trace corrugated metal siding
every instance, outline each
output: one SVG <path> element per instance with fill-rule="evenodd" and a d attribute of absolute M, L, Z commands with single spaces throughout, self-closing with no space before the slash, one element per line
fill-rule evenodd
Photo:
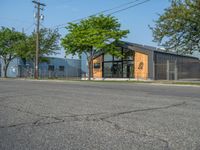
<path fill-rule="evenodd" d="M 81 75 L 81 65 L 80 60 L 70 59 L 65 59 L 53 58 L 49 58 L 49 62 L 47 63 L 41 63 L 39 67 L 40 69 L 40 76 L 45 77 L 80 77 Z M 54 70 L 49 70 L 49 66 L 53 66 Z M 65 68 L 62 70 L 60 70 L 60 67 Z"/>
<path fill-rule="evenodd" d="M 184 79 L 196 78 L 200 78 L 200 61 L 197 59 L 190 57 L 181 56 L 158 52 L 155 51 L 154 53 L 155 71 L 155 79 L 158 80 L 165 80 L 168 78 L 171 80 L 175 80 L 177 75 L 177 79 Z M 177 72 L 176 70 L 177 68 Z"/>
<path fill-rule="evenodd" d="M 80 60 L 70 59 L 57 58 L 49 57 L 49 62 L 47 63 L 41 63 L 39 66 L 39 73 L 40 77 L 48 78 L 70 77 L 80 77 L 81 75 L 81 64 Z M 17 58 L 15 59 L 10 62 L 7 72 L 8 77 L 33 77 L 34 73 L 34 64 L 31 62 L 23 62 L 21 59 Z M 50 65 L 54 66 L 54 71 L 50 71 L 49 68 Z M 64 67 L 64 70 L 59 69 L 60 65 Z M 1 78 L 3 75 L 3 71 L 1 71 Z M 3 63 L 2 66 L 3 68 Z"/>

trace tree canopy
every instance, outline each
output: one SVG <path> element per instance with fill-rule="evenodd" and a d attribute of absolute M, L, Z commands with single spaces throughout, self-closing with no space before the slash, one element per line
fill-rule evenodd
<path fill-rule="evenodd" d="M 60 49 L 59 44 L 60 35 L 57 30 L 52 30 L 45 28 L 41 28 L 39 34 L 40 40 L 40 52 L 39 50 L 40 62 L 42 58 L 42 57 L 46 55 L 58 54 L 57 53 L 57 51 Z M 35 56 L 36 44 L 36 36 L 34 32 L 29 36 L 27 36 L 27 37 L 23 44 L 24 44 L 23 48 L 21 49 L 21 53 L 19 53 L 19 56 L 24 59 L 29 60 L 34 60 Z"/>
<path fill-rule="evenodd" d="M 93 57 L 97 54 L 101 52 L 108 53 L 118 56 L 120 56 L 121 55 L 116 44 L 121 38 L 126 37 L 126 35 L 130 32 L 127 30 L 122 30 L 120 29 L 121 25 L 120 24 L 116 18 L 112 16 L 98 15 L 100 16 L 92 16 L 87 19 L 80 21 L 80 23 L 69 23 L 69 25 L 65 28 L 67 29 L 69 33 L 62 39 L 61 43 L 64 48 L 65 48 L 66 52 L 66 54 L 73 54 L 71 55 L 86 53 L 89 64 L 89 79 L 91 75 L 91 68 Z"/>
<path fill-rule="evenodd" d="M 4 63 L 4 76 L 7 77 L 7 69 L 9 64 L 13 59 L 17 57 L 19 52 L 20 52 L 22 44 L 26 37 L 25 34 L 18 32 L 13 29 L 9 29 L 9 28 L 2 27 L 0 30 L 0 57 L 3 59 Z"/>
<path fill-rule="evenodd" d="M 26 60 L 30 60 L 34 62 L 36 45 L 36 38 L 35 33 L 30 34 L 32 35 L 27 35 L 23 33 L 14 30 L 14 28 L 12 29 L 4 27 L 3 26 L 0 30 L 0 56 L 4 62 L 4 76 L 7 77 L 7 69 L 9 65 L 9 64 L 14 58 L 19 57 Z M 39 50 L 40 61 L 45 60 L 47 60 L 42 58 L 42 57 L 46 55 L 56 54 L 56 51 L 60 49 L 59 44 L 60 35 L 57 30 L 43 29 L 41 29 L 40 32 L 40 52 Z"/>
<path fill-rule="evenodd" d="M 171 2 L 171 6 L 165 10 L 163 14 L 159 16 L 159 18 L 155 23 L 155 27 L 151 28 L 153 31 L 154 41 L 158 42 L 160 45 L 164 46 L 167 50 L 171 51 L 175 51 L 178 53 L 187 54 L 191 54 L 195 51 L 200 51 L 200 0 L 172 0 Z"/>

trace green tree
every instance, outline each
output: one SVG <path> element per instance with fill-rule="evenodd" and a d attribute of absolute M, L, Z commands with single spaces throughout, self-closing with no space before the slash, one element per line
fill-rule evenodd
<path fill-rule="evenodd" d="M 69 25 L 65 28 L 67 28 L 69 33 L 62 39 L 61 44 L 64 48 L 66 50 L 66 54 L 71 54 L 73 55 L 85 53 L 88 61 L 89 79 L 90 80 L 92 75 L 93 61 L 94 56 L 101 52 L 108 53 L 118 56 L 121 56 L 121 53 L 120 53 L 116 44 L 122 38 L 126 36 L 129 32 L 128 30 L 121 30 L 120 28 L 121 26 L 117 19 L 112 16 L 108 16 L 100 15 L 98 16 L 92 16 L 87 19 L 80 21 L 80 23 L 69 23 Z"/>
<path fill-rule="evenodd" d="M 32 34 L 28 36 L 23 33 L 18 32 L 13 29 L 12 30 L 8 28 L 4 27 L 2 27 L 0 31 L 0 55 L 5 64 L 3 68 L 4 68 L 4 77 L 7 77 L 7 71 L 9 64 L 14 58 L 19 57 L 25 60 L 33 61 L 34 63 L 36 44 L 36 37 L 35 33 L 32 33 Z M 48 61 L 47 60 L 44 56 L 52 55 L 53 54 L 57 54 L 57 50 L 59 50 L 60 49 L 59 44 L 60 35 L 57 30 L 52 30 L 44 28 L 46 29 L 40 29 L 40 46 L 39 57 L 40 62 Z"/>
<path fill-rule="evenodd" d="M 2 59 L 4 63 L 4 68 L 3 66 L 4 73 L 4 77 L 7 77 L 7 70 L 9 65 L 12 60 L 18 56 L 18 54 L 20 51 L 22 44 L 26 37 L 25 34 L 18 32 L 13 29 L 9 29 L 9 28 L 2 27 L 0 30 L 0 56 Z"/>
<path fill-rule="evenodd" d="M 53 30 L 45 28 L 41 29 L 39 34 L 40 40 L 39 62 L 47 61 L 46 60 L 44 57 L 45 56 L 56 54 L 57 54 L 57 52 L 60 48 L 59 43 L 60 35 L 57 30 Z M 20 49 L 22 50 L 18 54 L 21 58 L 27 60 L 34 61 L 36 53 L 35 51 L 36 49 L 36 37 L 35 33 L 33 33 L 29 36 L 27 36 L 27 37 L 23 44 L 23 48 Z"/>
<path fill-rule="evenodd" d="M 151 28 L 153 32 L 154 40 L 156 42 L 163 46 L 169 51 L 176 51 L 177 53 L 186 54 L 191 54 L 195 51 L 200 51 L 200 0 L 172 0 L 171 2 L 171 6 L 165 10 L 163 14 L 159 16 L 158 20 L 155 23 L 155 27 Z"/>

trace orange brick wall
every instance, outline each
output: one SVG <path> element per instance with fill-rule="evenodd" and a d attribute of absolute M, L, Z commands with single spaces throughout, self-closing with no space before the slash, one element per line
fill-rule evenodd
<path fill-rule="evenodd" d="M 135 72 L 134 72 L 136 80 L 137 79 L 145 79 L 145 81 L 148 77 L 148 55 L 142 53 L 136 52 L 135 53 Z"/>
<path fill-rule="evenodd" d="M 98 57 L 93 60 L 93 78 L 102 78 L 102 56 L 100 56 Z M 100 63 L 100 68 L 94 68 L 94 64 L 96 63 Z"/>

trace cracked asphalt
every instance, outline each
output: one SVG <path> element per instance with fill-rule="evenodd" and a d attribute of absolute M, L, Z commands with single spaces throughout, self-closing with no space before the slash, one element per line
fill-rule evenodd
<path fill-rule="evenodd" d="M 60 82 L 42 81 L 20 80 L 0 80 L 0 150 L 84 150 L 178 150 L 200 150 L 200 87 L 186 86 L 155 85 L 151 84 L 141 84 L 121 82 L 95 82 L 73 81 Z"/>

